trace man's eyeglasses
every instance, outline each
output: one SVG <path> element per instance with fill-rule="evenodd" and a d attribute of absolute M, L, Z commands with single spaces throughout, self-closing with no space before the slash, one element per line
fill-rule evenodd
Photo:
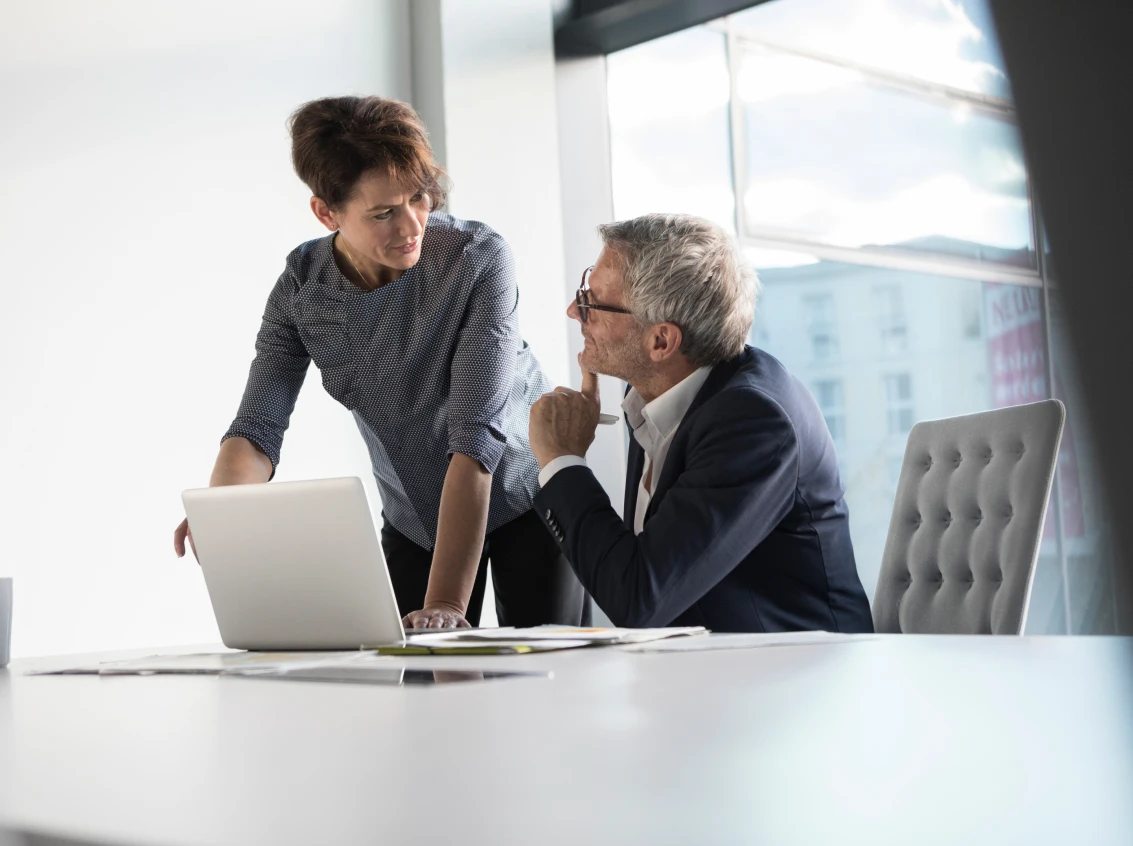
<path fill-rule="evenodd" d="M 624 308 L 590 303 L 589 276 L 595 267 L 591 266 L 584 270 L 580 286 L 576 293 L 575 302 L 582 323 L 588 323 L 590 309 L 615 313 L 632 314 L 630 310 Z"/>

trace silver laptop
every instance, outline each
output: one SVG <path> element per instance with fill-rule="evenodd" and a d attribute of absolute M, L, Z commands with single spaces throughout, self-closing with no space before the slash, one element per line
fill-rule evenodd
<path fill-rule="evenodd" d="M 183 491 L 182 499 L 222 640 L 230 648 L 264 651 L 356 649 L 361 646 L 401 644 L 406 638 L 363 485 L 357 477 L 229 486 Z"/>

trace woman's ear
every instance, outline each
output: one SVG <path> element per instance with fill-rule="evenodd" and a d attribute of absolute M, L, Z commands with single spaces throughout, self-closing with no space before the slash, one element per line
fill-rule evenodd
<path fill-rule="evenodd" d="M 310 200 L 310 206 L 312 211 L 318 220 L 330 231 L 336 231 L 339 227 L 337 217 L 323 200 L 316 196 L 312 196 Z"/>

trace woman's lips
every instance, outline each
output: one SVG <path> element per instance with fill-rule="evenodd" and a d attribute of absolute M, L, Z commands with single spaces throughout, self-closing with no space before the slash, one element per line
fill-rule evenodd
<path fill-rule="evenodd" d="M 398 252 L 407 255 L 413 253 L 417 248 L 420 242 L 414 241 L 405 245 L 394 247 L 393 249 Z"/>

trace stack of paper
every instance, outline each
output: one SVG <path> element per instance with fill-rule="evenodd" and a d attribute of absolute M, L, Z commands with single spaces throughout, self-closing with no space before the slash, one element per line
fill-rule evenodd
<path fill-rule="evenodd" d="M 117 675 L 189 674 L 200 675 L 250 675 L 272 673 L 284 673 L 295 670 L 337 664 L 358 658 L 359 652 L 305 652 L 283 653 L 235 652 L 156 656 L 55 670 L 34 672 L 29 675 L 48 675 L 59 674 L 76 675 L 95 674 L 104 676 Z"/>
<path fill-rule="evenodd" d="M 454 629 L 410 636 L 405 645 L 364 647 L 376 650 L 379 654 L 420 655 L 434 654 L 455 655 L 515 654 L 552 651 L 588 647 L 650 642 L 670 638 L 707 634 L 707 630 L 702 627 L 677 627 L 645 629 L 540 626 L 529 628 L 504 627 L 489 629 Z"/>

